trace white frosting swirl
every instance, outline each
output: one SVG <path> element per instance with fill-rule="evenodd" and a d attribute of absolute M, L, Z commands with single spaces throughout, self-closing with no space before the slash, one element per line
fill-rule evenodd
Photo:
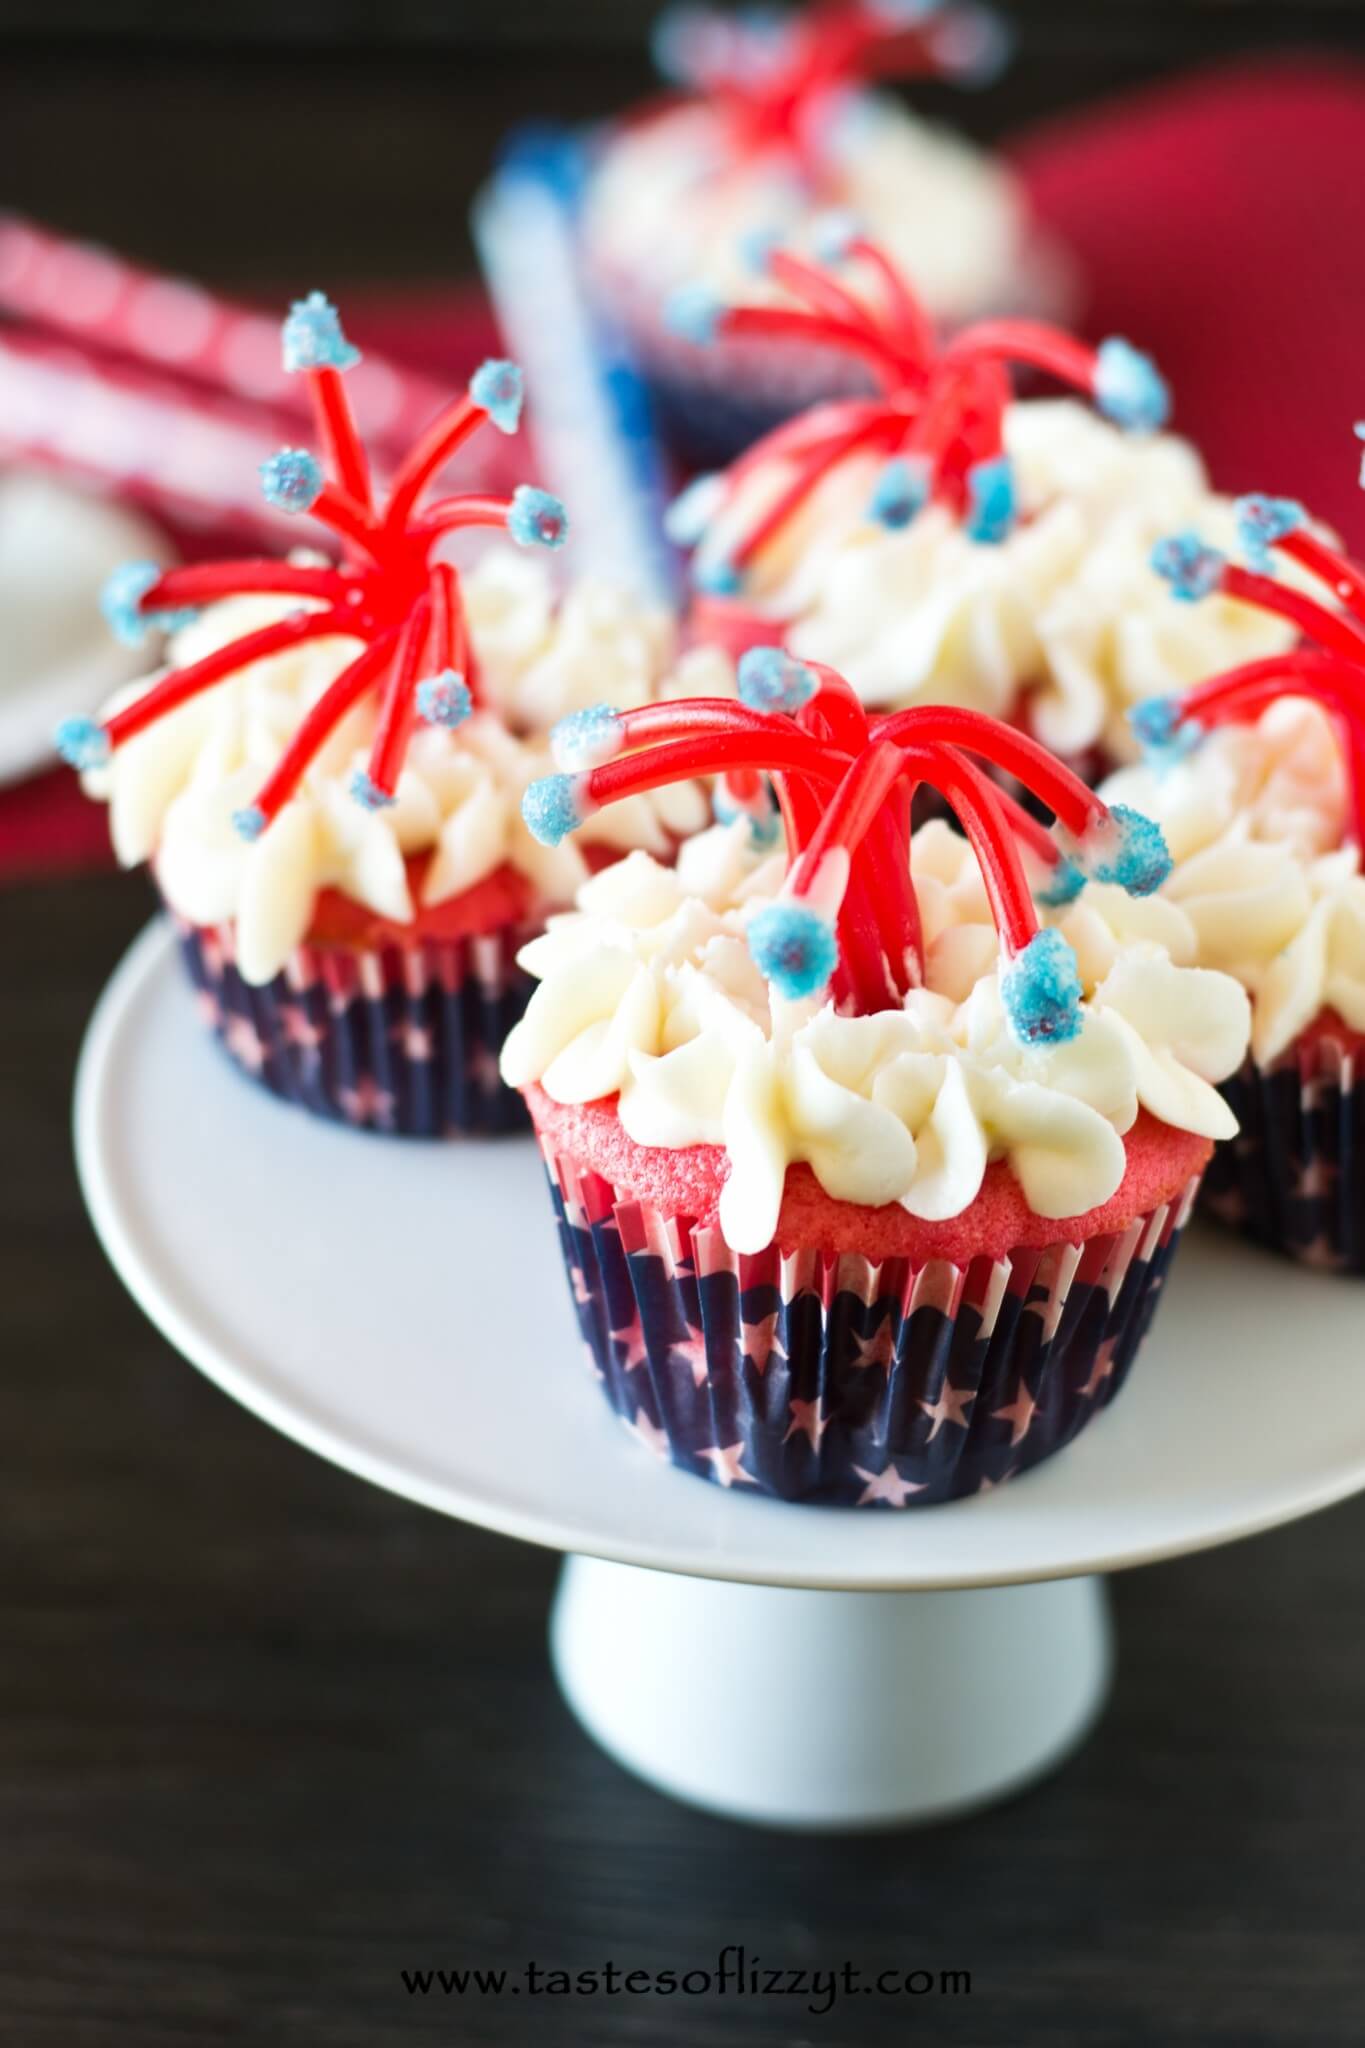
<path fill-rule="evenodd" d="M 196 925 L 235 919 L 239 971 L 252 984 L 270 980 L 309 931 L 319 891 L 334 888 L 388 920 L 408 924 L 416 915 L 405 864 L 408 856 L 431 853 L 421 889 L 422 905 L 445 903 L 508 863 L 527 879 L 538 904 L 567 904 L 591 869 L 577 844 L 545 849 L 527 832 L 519 809 L 526 782 L 553 770 L 546 733 L 557 717 L 591 702 L 632 709 L 663 690 L 732 694 L 734 674 L 713 650 L 675 660 L 674 630 L 668 617 L 599 586 L 580 585 L 558 603 L 543 565 L 499 551 L 486 556 L 463 582 L 488 707 L 454 731 L 418 726 L 391 807 L 368 812 L 349 794 L 352 778 L 367 762 L 378 711 L 374 692 L 348 715 L 313 761 L 297 793 L 258 840 L 246 842 L 232 824 L 233 811 L 250 804 L 308 709 L 361 649 L 347 637 L 314 642 L 247 668 L 177 709 L 117 749 L 109 766 L 84 778 L 91 793 L 109 799 L 114 850 L 125 866 L 152 859 L 166 900 Z M 668 855 L 675 841 L 706 824 L 710 807 L 698 784 L 682 784 L 606 807 L 578 836 L 583 845 Z M 169 652 L 182 665 L 300 607 L 295 598 L 253 597 L 213 604 L 175 638 Z M 126 688 L 108 709 L 133 701 L 159 678 L 153 674 Z"/>
<path fill-rule="evenodd" d="M 1153 544 L 1162 536 L 1193 525 L 1214 544 L 1234 542 L 1232 506 L 1212 493 L 1195 449 L 1176 436 L 1127 436 L 1073 399 L 1019 402 L 1007 410 L 1004 439 L 1015 468 L 1021 518 L 999 545 L 974 541 L 944 509 L 931 507 L 900 531 L 888 531 L 867 516 L 879 460 L 854 457 L 833 472 L 758 556 L 746 580 L 746 593 L 777 618 L 796 621 L 787 638 L 794 651 L 838 668 L 871 706 L 948 701 L 1013 718 L 1026 691 L 1033 728 L 1047 745 L 1068 756 L 1100 744 L 1118 761 L 1134 756 L 1125 714 L 1136 701 L 1177 691 L 1237 662 L 1286 649 L 1294 636 L 1284 622 L 1219 595 L 1197 605 L 1179 604 L 1149 566 Z M 728 557 L 736 541 L 786 486 L 789 465 L 774 462 L 753 473 L 699 550 L 698 566 Z"/>
<path fill-rule="evenodd" d="M 974 1201 L 990 1160 L 1007 1160 L 1034 1212 L 1045 1217 L 1075 1217 L 1110 1199 L 1125 1174 L 1124 1136 L 1142 1107 L 1172 1126 L 1215 1139 L 1236 1128 L 1215 1087 L 1244 1056 L 1250 1015 L 1244 991 L 1229 977 L 1176 962 L 1160 941 L 1160 911 L 1146 934 L 1114 948 L 1085 986 L 1082 1031 L 1068 1045 L 1026 1049 L 1011 1037 L 1000 998 L 998 945 L 970 848 L 940 822 L 915 834 L 914 860 L 927 941 L 927 984 L 907 995 L 902 1011 L 847 1017 L 815 998 L 794 1004 L 773 996 L 745 945 L 745 924 L 781 885 L 782 857 L 752 868 L 741 821 L 702 834 L 683 849 L 675 872 L 639 852 L 583 885 L 576 912 L 556 918 L 520 957 L 541 984 L 503 1050 L 503 1076 L 514 1087 L 538 1081 L 555 1101 L 578 1104 L 617 1094 L 624 1130 L 643 1146 L 724 1145 L 730 1163 L 719 1212 L 725 1238 L 737 1251 L 759 1251 L 774 1237 L 789 1163 L 806 1160 L 831 1197 L 867 1205 L 895 1203 L 927 1221 L 957 1216 Z"/>
<path fill-rule="evenodd" d="M 1112 777 L 1104 792 L 1111 800 L 1131 803 L 1161 821 L 1176 865 L 1162 890 L 1162 905 L 1185 921 L 1180 956 L 1234 976 L 1249 992 L 1253 1007 L 1252 1056 L 1262 1069 L 1280 1059 L 1323 1009 L 1334 1009 L 1352 1030 L 1365 1031 L 1365 884 L 1358 847 L 1342 840 L 1347 827 L 1347 785 L 1338 742 L 1327 716 L 1313 703 L 1287 697 L 1250 725 L 1217 727 L 1192 755 L 1167 768 L 1132 768 Z"/>
<path fill-rule="evenodd" d="M 1034 295 L 1025 260 L 1030 230 L 1020 186 L 1003 164 L 949 131 L 914 118 L 890 97 L 862 94 L 849 103 L 828 151 L 827 177 L 817 197 L 772 157 L 737 164 L 724 117 L 696 102 L 618 129 L 609 140 L 590 180 L 584 210 L 585 248 L 597 268 L 659 295 L 678 283 L 703 281 L 724 296 L 753 302 L 762 285 L 744 265 L 745 236 L 780 232 L 796 248 L 804 245 L 816 216 L 832 209 L 851 214 L 913 280 L 930 314 L 949 325 Z"/>

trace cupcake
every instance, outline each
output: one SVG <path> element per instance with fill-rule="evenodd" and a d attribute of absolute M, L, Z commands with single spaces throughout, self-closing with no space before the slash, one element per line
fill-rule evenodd
<path fill-rule="evenodd" d="M 1158 550 L 1157 565 L 1179 597 L 1198 608 L 1223 592 L 1291 621 L 1305 644 L 1278 659 L 1243 665 L 1182 695 L 1141 706 L 1135 724 L 1149 751 L 1148 763 L 1113 778 L 1108 794 L 1144 804 L 1163 824 L 1175 863 L 1158 899 L 1164 913 L 1181 924 L 1168 938 L 1174 957 L 1233 975 L 1251 997 L 1252 1029 L 1248 1058 L 1221 1089 L 1241 1128 L 1235 1142 L 1220 1150 L 1206 1182 L 1205 1205 L 1249 1237 L 1315 1267 L 1365 1273 L 1365 1079 L 1365 877 L 1361 870 L 1361 821 L 1365 790 L 1365 572 L 1330 546 L 1293 501 L 1253 496 L 1240 502 L 1240 526 L 1250 568 L 1234 565 L 1192 533 L 1179 534 Z M 1275 558 L 1318 581 L 1330 602 L 1308 596 L 1271 574 Z"/>
<path fill-rule="evenodd" d="M 639 1438 L 687 1472 L 796 1501 L 896 1508 L 931 1504 L 998 1484 L 1060 1449 L 1116 1394 L 1133 1362 L 1214 1143 L 1236 1127 L 1216 1085 L 1240 1066 L 1250 1006 L 1235 979 L 1175 962 L 1156 938 L 1126 940 L 1092 982 L 1059 932 L 1041 926 L 1025 863 L 1044 898 L 1080 900 L 1088 882 L 1150 897 L 1169 869 L 1158 830 L 1134 811 L 1108 807 L 1033 741 L 976 713 L 924 708 L 871 722 L 841 679 L 768 650 L 745 657 L 739 707 L 707 701 L 627 714 L 600 731 L 596 765 L 531 786 L 524 805 L 531 828 L 550 844 L 590 822 L 595 806 L 695 772 L 771 774 L 790 847 L 758 858 L 745 817 L 690 841 L 673 871 L 638 852 L 592 880 L 521 958 L 540 984 L 502 1053 L 505 1079 L 524 1090 L 545 1158 L 580 1330 L 608 1401 Z M 956 808 L 965 837 L 936 820 L 909 837 L 910 792 L 930 782 Z M 1050 833 L 996 786 L 977 762 L 1017 777 L 1060 821 Z"/>
<path fill-rule="evenodd" d="M 339 562 L 315 553 L 174 568 L 129 564 L 108 586 L 105 612 L 123 639 L 165 631 L 168 665 L 124 689 L 100 719 L 68 719 L 57 745 L 110 807 L 113 842 L 123 864 L 148 863 L 177 927 L 203 1015 L 239 1067 L 279 1095 L 360 1127 L 416 1135 L 501 1131 L 524 1122 L 519 1101 L 498 1081 L 497 1051 L 530 992 L 515 955 L 596 866 L 637 845 L 662 858 L 710 816 L 702 791 L 690 786 L 607 813 L 578 850 L 539 846 L 521 822 L 522 791 L 551 765 L 547 729 L 589 695 L 635 706 L 653 697 L 674 661 L 668 621 L 592 586 L 555 600 L 545 569 L 518 550 L 559 547 L 567 529 L 563 506 L 538 488 L 425 501 L 446 460 L 480 428 L 517 429 L 521 375 L 511 363 L 486 362 L 463 397 L 435 421 L 379 498 L 345 398 L 344 372 L 357 360 L 331 307 L 317 294 L 295 306 L 284 326 L 285 365 L 310 379 L 328 463 L 287 448 L 262 465 L 266 498 L 287 512 L 311 511 L 342 542 Z M 470 527 L 502 528 L 518 546 L 462 574 L 446 556 L 447 536 Z"/>
<path fill-rule="evenodd" d="M 581 248 L 589 289 L 632 348 L 671 437 L 696 461 L 723 461 L 775 422 L 819 398 L 858 388 L 846 354 L 816 345 L 775 355 L 760 343 L 738 338 L 717 353 L 701 350 L 660 316 L 671 291 L 697 285 L 728 298 L 744 287 L 746 257 L 781 238 L 804 249 L 829 211 L 849 212 L 868 224 L 918 283 L 931 318 L 948 329 L 990 310 L 1053 307 L 1069 290 L 1064 262 L 1033 228 L 1021 189 L 1005 165 L 962 138 L 912 117 L 900 101 L 867 89 L 872 78 L 935 75 L 970 84 L 994 76 L 1008 50 L 997 18 L 974 5 L 896 4 L 896 0 L 829 0 L 798 12 L 728 15 L 691 5 L 667 10 L 656 25 L 654 53 L 674 95 L 619 122 L 591 157 L 581 208 Z"/>
<path fill-rule="evenodd" d="M 1179 690 L 1226 665 L 1289 646 L 1285 624 L 1222 596 L 1196 611 L 1173 609 L 1148 560 L 1159 536 L 1190 522 L 1231 539 L 1232 506 L 1211 494 L 1200 458 L 1186 441 L 1160 431 L 1167 414 L 1166 388 L 1148 359 L 1118 337 L 1093 349 L 1036 322 L 991 320 L 938 348 L 921 307 L 886 249 L 860 234 L 837 231 L 823 267 L 776 251 L 768 271 L 784 302 L 737 306 L 698 301 L 687 312 L 697 335 L 743 333 L 777 351 L 816 333 L 872 369 L 875 396 L 817 408 L 761 441 L 722 475 L 701 479 L 673 507 L 673 536 L 695 550 L 693 632 L 735 647 L 780 636 L 799 657 L 836 665 L 870 708 L 956 702 L 1023 725 L 1090 779 L 1136 754 L 1125 714 L 1138 701 Z M 1061 380 L 1092 400 L 1011 397 L 1011 364 Z"/>

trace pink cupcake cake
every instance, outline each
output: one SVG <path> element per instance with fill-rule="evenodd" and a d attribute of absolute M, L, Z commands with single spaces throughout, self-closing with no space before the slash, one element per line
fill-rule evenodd
<path fill-rule="evenodd" d="M 867 224 L 916 280 L 934 323 L 948 329 L 990 310 L 1052 307 L 1067 288 L 1065 264 L 1034 228 L 1020 187 L 1002 162 L 948 131 L 918 119 L 897 99 L 872 89 L 874 80 L 933 75 L 972 85 L 991 78 L 1007 56 L 1008 38 L 998 17 L 966 0 L 827 0 L 795 11 L 728 14 L 697 6 L 670 7 L 660 18 L 653 38 L 657 61 L 674 94 L 619 121 L 593 153 L 580 212 L 584 269 L 593 291 L 631 345 L 673 436 L 696 460 L 723 460 L 772 423 L 818 398 L 851 388 L 847 357 L 817 345 L 779 355 L 738 337 L 718 353 L 699 350 L 661 316 L 670 292 L 692 285 L 729 297 L 745 286 L 747 262 L 779 239 L 806 250 L 829 213 L 851 214 Z"/>
<path fill-rule="evenodd" d="M 521 957 L 540 985 L 503 1051 L 504 1076 L 525 1093 L 544 1152 L 579 1322 L 603 1392 L 638 1437 L 686 1471 L 790 1499 L 859 1506 L 927 1505 L 998 1483 L 1059 1450 L 1117 1393 L 1138 1349 L 1214 1141 L 1236 1128 L 1216 1085 L 1239 1067 L 1249 1030 L 1246 992 L 1228 976 L 1176 964 L 1156 938 L 1129 937 L 1090 981 L 1063 936 L 1041 925 L 1036 900 L 1075 901 L 1090 880 L 1148 900 L 1170 867 L 1158 830 L 1134 811 L 1108 807 L 1033 741 L 975 713 L 925 708 L 871 721 L 842 679 L 770 650 L 752 650 L 741 667 L 741 706 L 700 699 L 599 720 L 588 748 L 571 729 L 560 751 L 570 770 L 527 790 L 527 821 L 549 844 L 586 824 L 598 804 L 704 771 L 736 779 L 742 815 L 687 844 L 674 871 L 638 853 L 594 879 Z M 754 775 L 772 776 L 788 845 L 756 859 L 751 820 L 766 823 Z M 911 794 L 927 782 L 955 808 L 966 837 L 935 821 L 910 837 Z M 1059 819 L 1049 833 L 997 787 L 980 764 L 1014 776 Z"/>

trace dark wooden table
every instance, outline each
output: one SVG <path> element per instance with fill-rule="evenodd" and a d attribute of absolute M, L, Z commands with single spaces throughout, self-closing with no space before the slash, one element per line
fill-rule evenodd
<path fill-rule="evenodd" d="M 1113 1703 L 1090 1745 L 1041 1789 L 977 1820 L 883 1839 L 789 1839 L 691 1814 L 629 1780 L 580 1736 L 552 1687 L 543 1641 L 555 1559 L 418 1511 L 334 1471 L 235 1408 L 171 1352 L 126 1296 L 96 1246 L 75 1186 L 68 1127 L 73 1062 L 94 997 L 150 906 L 141 880 L 107 877 L 0 891 L 0 1618 L 0 2039 L 7 2048 L 382 2048 L 407 2039 L 472 2044 L 870 2043 L 918 2038 L 992 2048 L 1037 2044 L 1354 2045 L 1362 2039 L 1361 1844 L 1365 1837 L 1365 1500 L 1255 1542 L 1116 1582 L 1122 1661 Z M 43 57 L 0 79 L 9 202 L 221 278 L 414 275 L 449 268 L 467 190 L 513 103 L 608 105 L 639 60 L 605 70 L 533 49 L 517 81 L 493 64 L 159 59 Z M 805 1998 L 408 1994 L 401 1972 L 436 1967 L 703 1970 L 731 1943 L 787 1969 L 970 1970 L 970 1997 L 850 1997 L 816 2015 Z M 1312 1398 L 1312 1331 L 1286 1366 L 1287 1397 Z M 1090 83 L 1096 60 L 1074 41 L 1071 79 Z"/>
<path fill-rule="evenodd" d="M 95 1243 L 75 1183 L 68 1130 L 72 1067 L 91 1003 L 150 906 L 141 880 L 110 876 L 0 895 L 6 976 L 0 994 L 0 1436 L 5 1463 L 0 1548 L 0 2038 L 10 2048 L 159 2048 L 165 2043 L 380 2048 L 399 2040 L 664 2044 L 928 2039 L 967 2044 L 1357 2044 L 1361 2037 L 1360 1879 L 1365 1819 L 1365 1500 L 1245 1545 L 1116 1581 L 1122 1660 L 1112 1706 L 1087 1749 L 1037 1791 L 961 1825 L 879 1838 L 790 1839 L 692 1814 L 630 1780 L 580 1736 L 553 1688 L 543 1638 L 555 1559 L 402 1504 L 330 1468 L 237 1409 L 170 1350 L 126 1296 Z M 857 1997 L 819 2018 L 800 1999 L 408 1995 L 402 1970 L 441 1967 L 706 1969 L 730 1942 L 790 1968 L 970 1969 L 970 1997 Z M 1311 1399 L 1311 1332 L 1286 1374 Z"/>

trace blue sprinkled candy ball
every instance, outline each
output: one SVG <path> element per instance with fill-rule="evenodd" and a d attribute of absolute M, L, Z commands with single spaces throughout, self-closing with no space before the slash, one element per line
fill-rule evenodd
<path fill-rule="evenodd" d="M 762 974 L 782 996 L 795 1001 L 816 994 L 827 985 L 837 963 L 837 944 L 834 928 L 810 908 L 794 902 L 778 902 L 758 912 L 748 926 L 747 936 L 750 952 Z"/>
<path fill-rule="evenodd" d="M 1060 932 L 1048 927 L 1039 931 L 1006 970 L 1001 980 L 1001 998 L 1014 1035 L 1026 1045 L 1048 1045 L 1064 1043 L 1076 1038 L 1081 1028 L 1082 988 L 1073 951 Z"/>
<path fill-rule="evenodd" d="M 1152 551 L 1150 560 L 1153 571 L 1169 583 L 1174 596 L 1184 602 L 1196 602 L 1217 591 L 1226 561 L 1221 553 L 1207 544 L 1195 530 L 1187 530 L 1158 540 Z"/>
<path fill-rule="evenodd" d="M 1168 388 L 1150 358 L 1121 337 L 1109 337 L 1097 349 L 1094 397 L 1105 417 L 1128 431 L 1152 432 L 1164 425 L 1171 409 Z"/>
<path fill-rule="evenodd" d="M 779 647 L 762 646 L 748 649 L 741 657 L 737 669 L 737 684 L 740 700 L 751 709 L 794 713 L 814 695 L 818 685 L 814 671 Z"/>
<path fill-rule="evenodd" d="M 1110 811 L 1110 829 L 1105 830 L 1099 847 L 1088 865 L 1091 878 L 1097 882 L 1115 884 L 1131 895 L 1141 897 L 1155 893 L 1170 874 L 1173 864 L 1162 830 L 1155 820 L 1125 804 L 1115 804 Z"/>
<path fill-rule="evenodd" d="M 308 450 L 283 448 L 261 462 L 259 470 L 263 494 L 269 503 L 279 509 L 292 514 L 308 511 L 323 490 L 324 478 L 321 466 Z"/>
<path fill-rule="evenodd" d="M 557 766 L 566 772 L 590 769 L 614 757 L 624 745 L 624 729 L 619 715 L 612 705 L 603 703 L 580 709 L 566 715 L 557 722 L 551 733 L 551 751 Z"/>
<path fill-rule="evenodd" d="M 416 693 L 416 703 L 419 716 L 428 724 L 449 730 L 455 728 L 471 715 L 473 707 L 471 695 L 464 677 L 452 669 L 447 669 L 421 682 Z"/>
<path fill-rule="evenodd" d="M 519 365 L 504 359 L 488 359 L 481 365 L 470 380 L 469 393 L 474 402 L 486 411 L 492 424 L 505 434 L 513 434 L 519 425 L 524 399 L 524 377 Z"/>
<path fill-rule="evenodd" d="M 580 799 L 577 778 L 572 774 L 560 773 L 532 781 L 522 795 L 522 817 L 533 837 L 541 844 L 551 847 L 558 846 L 566 836 L 582 824 L 585 815 Z"/>
<path fill-rule="evenodd" d="M 507 528 L 513 540 L 522 547 L 540 546 L 555 550 L 567 541 L 569 528 L 567 512 L 562 502 L 552 494 L 538 487 L 523 485 L 516 487 L 507 516 Z"/>

